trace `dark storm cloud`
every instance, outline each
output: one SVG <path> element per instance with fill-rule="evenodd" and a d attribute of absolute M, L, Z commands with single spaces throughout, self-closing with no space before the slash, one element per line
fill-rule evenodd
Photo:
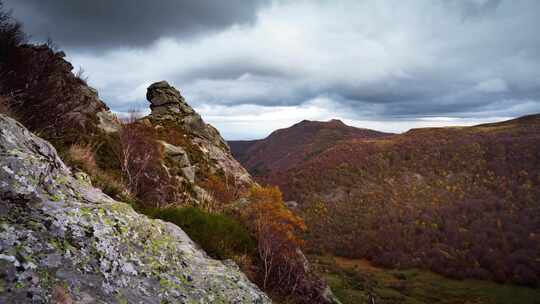
<path fill-rule="evenodd" d="M 184 38 L 211 31 L 222 30 L 234 24 L 252 23 L 255 19 L 257 11 L 267 0 L 229 0 L 225 1 L 217 0 L 108 0 L 5 0 L 7 6 L 13 8 L 16 17 L 24 22 L 26 30 L 35 37 L 39 39 L 50 37 L 64 47 L 108 48 L 121 46 L 134 47 L 145 46 L 162 37 L 180 37 Z"/>

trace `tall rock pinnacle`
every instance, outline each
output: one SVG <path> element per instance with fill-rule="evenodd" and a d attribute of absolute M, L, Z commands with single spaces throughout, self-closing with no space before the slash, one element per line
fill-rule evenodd
<path fill-rule="evenodd" d="M 196 112 L 186 103 L 184 98 L 177 89 L 171 86 L 166 81 L 162 81 L 153 84 L 148 88 L 146 98 L 151 103 L 150 107 L 153 115 L 165 115 L 174 113 L 179 114 L 190 115 Z"/>
<path fill-rule="evenodd" d="M 153 126 L 160 126 L 166 129 L 175 130 L 180 130 L 188 139 L 192 146 L 182 148 L 192 151 L 196 150 L 200 151 L 199 156 L 194 158 L 200 159 L 210 167 L 211 173 L 222 172 L 245 186 L 249 187 L 253 182 L 249 174 L 231 155 L 229 146 L 214 127 L 204 122 L 200 115 L 187 103 L 185 99 L 178 90 L 165 81 L 161 81 L 153 84 L 148 87 L 146 97 L 150 103 L 151 113 L 148 117 Z M 166 151 L 172 151 L 171 145 L 166 145 Z M 197 164 L 196 168 L 205 166 L 201 164 Z"/>
<path fill-rule="evenodd" d="M 201 137 L 211 141 L 213 143 L 220 146 L 229 151 L 228 145 L 215 128 L 204 122 L 199 114 L 190 106 L 186 102 L 184 98 L 177 89 L 171 86 L 166 81 L 162 81 L 152 84 L 147 90 L 147 98 L 150 103 L 151 113 L 150 118 L 159 121 L 166 121 L 173 122 L 195 136 Z"/>

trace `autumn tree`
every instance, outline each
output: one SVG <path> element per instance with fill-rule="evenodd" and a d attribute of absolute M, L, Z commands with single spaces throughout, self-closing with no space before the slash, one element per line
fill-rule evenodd
<path fill-rule="evenodd" d="M 277 187 L 262 187 L 256 186 L 251 189 L 249 197 L 250 203 L 244 212 L 247 219 L 258 241 L 258 254 L 262 264 L 262 285 L 265 290 L 272 284 L 274 288 L 279 287 L 285 287 L 294 290 L 298 282 L 299 276 L 305 271 L 300 264 L 298 250 L 302 244 L 302 240 L 297 235 L 298 233 L 304 231 L 306 227 L 302 219 L 294 214 L 285 207 L 281 193 Z"/>

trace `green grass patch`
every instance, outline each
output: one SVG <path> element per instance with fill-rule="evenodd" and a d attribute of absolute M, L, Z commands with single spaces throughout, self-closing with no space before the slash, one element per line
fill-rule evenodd
<path fill-rule="evenodd" d="M 430 303 L 453 304 L 463 303 L 478 304 L 540 304 L 540 288 L 531 288 L 513 285 L 503 285 L 489 281 L 471 280 L 456 280 L 447 278 L 429 271 L 415 269 L 401 270 L 386 269 L 364 265 L 367 263 L 354 263 L 355 260 L 348 260 L 348 264 L 338 263 L 332 256 L 312 256 L 310 259 L 324 276 L 335 294 L 344 304 L 363 303 L 368 303 L 367 299 L 370 294 L 375 296 L 377 303 L 398 303 L 411 304 Z"/>

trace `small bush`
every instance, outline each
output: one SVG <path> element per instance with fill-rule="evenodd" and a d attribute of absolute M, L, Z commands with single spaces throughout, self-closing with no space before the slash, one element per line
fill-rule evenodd
<path fill-rule="evenodd" d="M 218 201 L 222 204 L 228 204 L 235 199 L 234 193 L 232 187 L 230 187 L 219 177 L 215 175 L 211 175 L 203 182 L 203 186 L 212 196 L 212 197 Z"/>
<path fill-rule="evenodd" d="M 300 250 L 303 240 L 298 236 L 307 229 L 303 219 L 291 212 L 284 204 L 281 191 L 276 187 L 266 187 L 254 186 L 251 190 L 249 197 L 250 204 L 243 211 L 245 220 L 249 225 L 257 240 L 257 250 L 260 266 L 258 281 L 263 290 L 295 299 L 299 303 L 317 303 L 324 302 L 324 282 L 315 274 L 305 267 L 306 260 Z"/>
<path fill-rule="evenodd" d="M 73 302 L 72 298 L 69 293 L 69 291 L 66 287 L 59 284 L 53 288 L 52 295 L 52 303 L 61 304 L 72 304 Z"/>
<path fill-rule="evenodd" d="M 96 162 L 99 168 L 106 170 L 121 171 L 120 162 L 117 155 L 119 137 L 117 133 L 108 134 L 106 133 L 100 133 L 94 137 L 95 155 Z"/>
<path fill-rule="evenodd" d="M 122 183 L 120 178 L 116 178 L 112 175 L 99 170 L 97 174 L 91 176 L 93 185 L 99 188 L 106 194 L 113 198 L 121 201 L 130 203 L 132 199 L 130 194 L 126 186 Z"/>
<path fill-rule="evenodd" d="M 86 71 L 84 70 L 82 66 L 81 65 L 75 74 L 75 77 L 82 83 L 80 84 L 87 85 L 88 83 L 89 76 L 86 75 Z"/>
<path fill-rule="evenodd" d="M 200 207 L 206 211 L 213 213 L 222 213 L 236 200 L 240 197 L 240 191 L 239 186 L 235 183 L 230 181 L 223 175 L 210 174 L 200 185 L 208 192 L 208 197 L 202 200 Z"/>
<path fill-rule="evenodd" d="M 187 208 L 171 208 L 160 210 L 158 209 L 146 210 L 146 213 L 153 217 L 174 223 L 181 228 L 212 257 L 220 259 L 235 259 L 240 256 L 252 256 L 256 250 L 255 242 L 247 230 L 239 222 L 232 218 L 221 214 L 211 214 L 194 207 Z"/>

